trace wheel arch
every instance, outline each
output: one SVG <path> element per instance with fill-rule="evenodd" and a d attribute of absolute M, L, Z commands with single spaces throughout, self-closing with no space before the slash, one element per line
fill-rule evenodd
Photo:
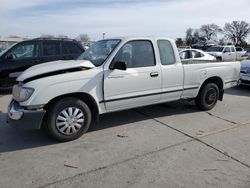
<path fill-rule="evenodd" d="M 222 78 L 221 78 L 217 76 L 213 76 L 215 77 L 211 77 L 205 80 L 201 86 L 198 94 L 200 93 L 203 87 L 209 83 L 213 83 L 217 85 L 219 89 L 219 100 L 221 101 L 223 100 L 224 90 L 224 84 Z"/>
<path fill-rule="evenodd" d="M 78 93 L 71 93 L 58 96 L 50 100 L 44 107 L 44 108 L 47 112 L 49 108 L 54 104 L 59 101 L 67 97 L 71 97 L 79 99 L 86 103 L 88 106 L 90 108 L 93 119 L 92 123 L 97 123 L 99 120 L 99 109 L 97 104 L 94 98 L 94 97 L 89 94 L 85 93 L 80 93 L 80 92 Z"/>

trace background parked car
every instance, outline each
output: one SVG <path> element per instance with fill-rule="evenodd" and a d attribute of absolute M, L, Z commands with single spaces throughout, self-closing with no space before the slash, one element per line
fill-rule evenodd
<path fill-rule="evenodd" d="M 241 74 L 240 78 L 241 80 L 241 84 L 246 85 L 250 85 L 250 57 L 248 57 L 248 59 L 241 62 Z"/>
<path fill-rule="evenodd" d="M 77 59 L 84 51 L 84 49 L 77 41 L 69 39 L 49 38 L 36 38 L 36 39 L 25 41 L 12 45 L 11 47 L 0 53 L 0 89 L 7 89 L 11 88 L 14 84 L 17 76 L 19 76 L 23 71 L 32 66 L 38 64 L 52 61 L 61 60 L 68 60 Z"/>
<path fill-rule="evenodd" d="M 249 57 L 250 57 L 250 48 L 246 48 L 245 51 L 246 49 L 246 56 Z"/>
<path fill-rule="evenodd" d="M 208 48 L 206 52 L 211 55 L 215 57 L 218 61 L 235 61 L 237 59 L 237 55 L 236 51 L 235 46 L 231 46 L 233 45 L 229 46 L 213 46 L 209 48 Z"/>
<path fill-rule="evenodd" d="M 192 45 L 192 48 L 197 49 L 204 51 L 205 51 L 209 48 L 213 46 L 217 45 L 217 42 L 216 42 L 212 40 L 207 40 L 209 41 L 200 41 L 195 44 Z"/>
<path fill-rule="evenodd" d="M 244 57 L 247 57 L 247 51 L 240 47 L 236 47 L 237 57 L 237 59 Z"/>
<path fill-rule="evenodd" d="M 181 50 L 179 53 L 181 60 L 196 60 L 213 61 L 217 59 L 215 57 L 210 55 L 206 53 L 201 50 L 193 49 L 183 49 L 185 50 Z"/>

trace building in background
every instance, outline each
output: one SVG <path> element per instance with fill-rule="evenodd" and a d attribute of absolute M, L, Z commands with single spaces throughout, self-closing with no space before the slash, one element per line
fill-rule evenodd
<path fill-rule="evenodd" d="M 22 38 L 17 36 L 11 36 L 9 37 L 0 37 L 0 51 L 1 51 L 7 48 L 13 44 L 26 40 L 27 40 L 26 38 Z"/>

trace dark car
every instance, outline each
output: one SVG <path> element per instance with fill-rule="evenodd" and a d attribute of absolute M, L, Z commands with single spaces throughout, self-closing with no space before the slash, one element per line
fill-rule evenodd
<path fill-rule="evenodd" d="M 18 77 L 23 71 L 32 66 L 42 63 L 59 60 L 68 60 L 77 59 L 84 51 L 84 49 L 77 41 L 69 39 L 59 39 L 37 38 L 30 40 L 21 42 L 13 45 L 9 48 L 5 50 L 0 53 L 0 90 L 7 89 L 11 88 L 15 83 L 16 77 Z"/>

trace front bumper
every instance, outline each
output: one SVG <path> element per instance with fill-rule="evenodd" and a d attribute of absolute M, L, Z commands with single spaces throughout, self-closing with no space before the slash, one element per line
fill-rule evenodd
<path fill-rule="evenodd" d="M 40 129 L 42 124 L 43 117 L 45 116 L 46 111 L 44 110 L 26 110 L 19 105 L 16 101 L 12 100 L 8 108 L 7 123 L 12 126 L 23 129 Z"/>
<path fill-rule="evenodd" d="M 241 85 L 250 85 L 250 74 L 241 74 L 241 79 L 240 77 Z"/>

